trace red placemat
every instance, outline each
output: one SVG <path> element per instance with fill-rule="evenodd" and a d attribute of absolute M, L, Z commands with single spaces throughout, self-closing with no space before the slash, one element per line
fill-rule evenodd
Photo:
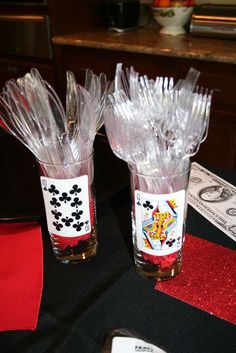
<path fill-rule="evenodd" d="M 43 251 L 40 225 L 35 222 L 25 223 L 1 223 L 0 226 L 0 331 L 17 330 L 33 330 L 37 327 L 38 316 L 42 294 L 43 278 Z"/>
<path fill-rule="evenodd" d="M 236 253 L 232 250 L 189 234 L 187 234 L 184 246 L 183 257 L 183 265 L 182 272 L 177 276 L 169 281 L 156 283 L 155 289 L 159 290 L 180 300 L 212 314 L 230 322 L 236 324 L 236 260 Z"/>

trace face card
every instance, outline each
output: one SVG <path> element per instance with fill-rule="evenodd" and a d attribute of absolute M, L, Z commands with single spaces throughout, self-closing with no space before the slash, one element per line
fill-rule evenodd
<path fill-rule="evenodd" d="M 170 254 L 175 252 L 181 248 L 182 243 L 185 203 L 185 190 L 181 190 L 177 192 L 169 194 L 161 194 L 159 195 L 142 192 L 138 190 L 135 190 L 135 221 L 137 241 L 137 245 L 139 250 L 152 255 L 161 256 Z"/>

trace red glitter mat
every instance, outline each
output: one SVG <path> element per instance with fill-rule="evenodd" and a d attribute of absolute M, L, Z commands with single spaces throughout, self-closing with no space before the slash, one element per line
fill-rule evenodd
<path fill-rule="evenodd" d="M 155 289 L 165 293 L 191 305 L 236 325 L 236 268 L 235 264 L 236 256 L 235 251 L 191 235 L 187 234 L 184 246 L 183 257 L 183 265 L 182 272 L 172 280 L 164 282 L 157 282 Z"/>

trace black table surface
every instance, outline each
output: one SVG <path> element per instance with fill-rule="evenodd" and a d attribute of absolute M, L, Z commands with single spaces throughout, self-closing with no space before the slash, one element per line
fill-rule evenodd
<path fill-rule="evenodd" d="M 35 331 L 20 331 L 4 332 L 0 334 L 0 353 L 102 353 L 104 342 L 111 331 L 115 329 L 124 328 L 134 331 L 170 353 L 232 353 L 236 351 L 235 332 L 234 325 L 197 308 L 173 298 L 161 292 L 154 290 L 154 282 L 140 277 L 135 273 L 132 254 L 130 208 L 129 187 L 125 187 L 108 198 L 98 200 L 97 205 L 98 237 L 99 245 L 98 252 L 95 258 L 88 262 L 77 265 L 62 265 L 54 258 L 44 218 L 40 220 L 43 232 L 44 264 L 44 273 L 43 292 L 37 328 Z M 229 248 L 235 249 L 234 241 L 215 227 L 189 206 L 187 220 L 187 232 L 217 243 Z M 235 185 L 236 173 L 231 171 L 216 171 L 219 175 Z"/>

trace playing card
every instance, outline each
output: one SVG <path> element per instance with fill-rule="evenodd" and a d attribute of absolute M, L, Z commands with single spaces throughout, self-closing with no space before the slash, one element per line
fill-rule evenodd
<path fill-rule="evenodd" d="M 185 212 L 185 201 L 186 193 L 184 189 L 170 194 L 159 194 L 161 195 L 147 193 L 136 190 L 135 193 L 135 222 L 137 241 L 137 246 L 139 250 L 152 255 L 161 256 L 173 253 L 181 249 L 182 245 L 183 228 Z"/>
<path fill-rule="evenodd" d="M 77 237 L 89 233 L 91 230 L 91 224 L 89 202 L 88 175 L 84 175 L 79 177 L 70 179 L 55 179 L 42 176 L 41 181 L 46 212 L 47 223 L 49 232 L 53 234 L 65 237 Z"/>

